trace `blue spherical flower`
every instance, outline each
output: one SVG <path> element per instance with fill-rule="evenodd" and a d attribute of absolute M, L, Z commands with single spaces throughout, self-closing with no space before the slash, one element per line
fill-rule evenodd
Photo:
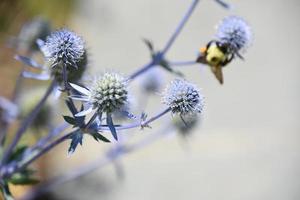
<path fill-rule="evenodd" d="M 44 55 L 49 63 L 50 63 L 51 67 L 54 67 L 60 64 L 62 64 L 66 66 L 71 66 L 77 68 L 77 63 L 82 59 L 85 52 L 84 43 L 83 39 L 75 33 L 66 29 L 62 29 L 52 33 L 51 35 L 47 37 L 45 42 L 41 42 L 41 41 L 38 42 Z"/>
<path fill-rule="evenodd" d="M 248 47 L 252 40 L 252 34 L 251 30 L 249 26 L 245 20 L 237 16 L 229 16 L 225 18 L 224 18 L 218 26 L 217 28 L 216 39 L 223 44 L 228 46 L 230 51 L 233 53 L 237 53 L 242 50 L 244 50 Z"/>
<path fill-rule="evenodd" d="M 196 113 L 201 113 L 203 109 L 204 101 L 203 102 L 204 99 L 202 95 L 195 85 L 188 82 L 182 79 L 175 79 L 175 80 L 171 82 L 171 83 L 166 89 L 163 95 L 163 103 L 170 107 L 173 113 L 177 113 L 181 115 L 191 114 Z"/>

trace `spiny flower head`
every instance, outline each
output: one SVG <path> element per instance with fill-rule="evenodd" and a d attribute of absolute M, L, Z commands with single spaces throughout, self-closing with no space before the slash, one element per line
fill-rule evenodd
<path fill-rule="evenodd" d="M 126 104 L 128 99 L 127 82 L 125 78 L 116 73 L 105 73 L 100 79 L 96 79 L 93 84 L 91 90 L 91 100 L 94 106 L 95 107 L 100 108 L 105 112 L 109 112 L 109 113 L 120 109 Z"/>
<path fill-rule="evenodd" d="M 75 33 L 67 29 L 61 29 L 59 30 L 54 32 L 49 36 L 47 37 L 45 42 L 41 45 L 40 43 L 41 49 L 47 60 L 50 64 L 52 68 L 60 64 L 77 68 L 77 64 L 82 58 L 85 52 L 84 43 L 83 39 Z"/>
<path fill-rule="evenodd" d="M 82 94 L 78 99 L 77 95 L 72 96 L 75 99 L 82 100 L 88 104 L 88 109 L 80 113 L 86 114 L 94 110 L 101 113 L 103 112 L 110 113 L 120 110 L 128 103 L 128 92 L 127 87 L 128 83 L 127 79 L 116 73 L 111 72 L 107 72 L 102 75 L 94 80 L 91 85 L 90 88 L 86 89 L 75 84 L 71 84 L 71 86 Z M 82 114 L 78 114 L 79 117 Z"/>
<path fill-rule="evenodd" d="M 250 44 L 252 40 L 252 33 L 250 27 L 245 20 L 237 16 L 228 16 L 221 21 L 217 28 L 216 39 L 220 42 L 225 45 L 228 45 L 229 48 L 232 53 L 237 53 L 242 50 L 245 50 Z"/>
<path fill-rule="evenodd" d="M 175 79 L 175 80 L 171 82 L 171 84 L 167 86 L 163 95 L 163 103 L 170 107 L 173 113 L 177 113 L 181 115 L 191 114 L 196 113 L 201 113 L 203 109 L 204 99 L 202 95 L 195 85 L 190 83 L 185 80 L 181 79 Z"/>

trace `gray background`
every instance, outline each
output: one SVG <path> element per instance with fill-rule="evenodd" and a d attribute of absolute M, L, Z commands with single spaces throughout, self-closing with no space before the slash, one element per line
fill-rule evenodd
<path fill-rule="evenodd" d="M 220 86 L 207 67 L 195 66 L 181 68 L 190 81 L 194 82 L 202 88 L 206 103 L 201 126 L 188 141 L 188 145 L 174 135 L 160 141 L 122 159 L 126 176 L 121 182 L 116 178 L 113 167 L 106 167 L 79 181 L 68 184 L 60 190 L 60 195 L 66 195 L 73 199 L 154 199 L 161 200 L 170 199 L 179 200 L 183 199 L 228 200 L 283 200 L 293 200 L 300 199 L 300 184 L 299 111 L 299 38 L 300 33 L 299 22 L 300 0 L 228 1 L 234 5 L 233 11 L 224 10 L 211 0 L 201 0 L 191 19 L 169 53 L 168 58 L 176 60 L 188 60 L 195 59 L 198 49 L 206 44 L 213 36 L 217 22 L 227 15 L 236 14 L 245 18 L 252 27 L 254 34 L 253 44 L 245 55 L 246 61 L 236 60 L 224 69 L 225 84 Z M 70 23 L 72 28 L 86 39 L 92 60 L 90 74 L 112 68 L 127 75 L 147 62 L 149 57 L 146 47 L 141 41 L 142 37 L 150 38 L 158 48 L 162 47 L 172 32 L 191 2 L 187 0 L 87 0 L 81 1 Z M 82 164 L 100 155 L 108 145 L 99 145 L 87 138 L 84 143 L 85 148 L 80 148 L 75 155 L 66 159 L 65 153 L 60 155 L 61 163 L 56 166 L 55 174 L 64 171 L 67 166 L 71 168 L 75 165 Z M 147 110 L 151 113 L 161 109 L 157 106 L 159 97 L 151 97 L 154 99 Z M 133 140 L 137 140 L 154 131 L 146 131 L 142 134 L 138 132 L 132 133 Z M 153 123 L 154 130 L 160 123 Z M 57 155 L 53 153 L 53 160 L 57 160 Z M 60 149 L 68 148 L 67 144 Z M 168 120 L 170 116 L 163 119 Z"/>

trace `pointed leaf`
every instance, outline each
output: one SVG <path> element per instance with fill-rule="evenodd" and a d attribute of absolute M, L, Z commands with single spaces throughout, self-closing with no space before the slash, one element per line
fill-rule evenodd
<path fill-rule="evenodd" d="M 43 40 L 39 39 L 38 40 L 37 38 L 36 43 L 40 49 L 44 46 L 45 42 Z"/>
<path fill-rule="evenodd" d="M 75 84 L 71 83 L 70 82 L 71 87 L 78 91 L 79 92 L 85 95 L 89 96 L 90 95 L 90 91 L 85 88 Z"/>
<path fill-rule="evenodd" d="M 76 125 L 76 119 L 73 118 L 69 116 L 63 116 L 64 120 L 68 123 L 72 125 Z"/>
<path fill-rule="evenodd" d="M 61 89 L 60 91 L 60 86 L 59 88 L 57 84 L 54 88 L 52 94 L 53 92 L 54 100 L 58 100 L 62 93 Z"/>
<path fill-rule="evenodd" d="M 23 71 L 22 74 L 23 77 L 26 78 L 40 80 L 48 80 L 50 79 L 50 75 L 47 73 L 39 73 L 41 74 L 34 73 L 27 71 Z"/>
<path fill-rule="evenodd" d="M 9 161 L 16 161 L 20 159 L 23 154 L 28 148 L 28 146 L 24 145 L 20 146 L 17 146 L 17 147 L 11 155 L 10 154 Z"/>
<path fill-rule="evenodd" d="M 19 61 L 31 67 L 41 69 L 43 68 L 43 66 L 39 64 L 35 61 L 32 59 L 31 58 L 19 55 L 16 55 L 14 58 Z"/>
<path fill-rule="evenodd" d="M 232 7 L 230 4 L 222 0 L 215 0 L 218 4 L 227 9 L 231 9 Z"/>
<path fill-rule="evenodd" d="M 96 141 L 99 141 L 100 140 L 104 142 L 110 143 L 110 140 L 109 140 L 105 137 L 99 133 L 96 132 L 91 134 Z"/>
<path fill-rule="evenodd" d="M 71 141 L 70 148 L 69 146 L 68 153 L 70 154 L 74 153 L 79 143 L 81 146 L 82 144 L 83 135 L 82 133 L 79 129 L 75 131 L 74 131 L 70 137 Z"/>
<path fill-rule="evenodd" d="M 83 102 L 87 102 L 90 100 L 88 98 L 76 95 L 75 95 L 68 96 L 74 100 L 85 101 Z"/>
<path fill-rule="evenodd" d="M 163 59 L 160 63 L 160 66 L 167 70 L 168 71 L 175 74 L 179 76 L 183 76 L 184 75 L 180 72 L 175 70 L 169 65 L 168 61 L 164 60 Z"/>
<path fill-rule="evenodd" d="M 78 112 L 74 105 L 71 101 L 72 100 L 67 100 L 65 101 L 67 106 L 72 114 L 74 115 Z"/>
<path fill-rule="evenodd" d="M 28 175 L 20 173 L 17 173 L 13 175 L 8 181 L 13 184 L 16 185 L 31 185 L 39 183 L 39 180 L 31 177 Z"/>
<path fill-rule="evenodd" d="M 147 46 L 151 53 L 151 57 L 152 56 L 155 54 L 154 49 L 154 47 L 151 41 L 147 39 L 144 38 L 143 40 L 144 42 Z"/>
<path fill-rule="evenodd" d="M 79 112 L 76 114 L 74 115 L 77 117 L 85 116 L 86 115 L 92 112 L 94 110 L 92 109 L 94 108 L 90 107 L 86 110 L 82 110 L 84 111 Z"/>
<path fill-rule="evenodd" d="M 112 118 L 110 114 L 107 114 L 107 119 L 106 117 L 107 124 L 115 140 L 118 140 L 118 138 L 116 130 L 114 125 L 113 122 Z"/>

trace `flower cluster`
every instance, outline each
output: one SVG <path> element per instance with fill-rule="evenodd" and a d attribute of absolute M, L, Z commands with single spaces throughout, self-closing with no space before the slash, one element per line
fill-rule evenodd
<path fill-rule="evenodd" d="M 173 113 L 177 113 L 181 115 L 191 114 L 196 113 L 201 113 L 203 109 L 204 101 L 204 99 L 202 95 L 195 85 L 190 83 L 185 80 L 181 79 L 175 79 L 165 90 L 163 96 L 163 103 L 170 107 Z"/>
<path fill-rule="evenodd" d="M 232 53 L 235 53 L 244 50 L 248 47 L 252 40 L 252 33 L 250 28 L 246 21 L 240 17 L 234 16 L 228 16 L 221 21 L 217 28 L 216 39 L 220 42 L 225 45 L 228 45 Z"/>

